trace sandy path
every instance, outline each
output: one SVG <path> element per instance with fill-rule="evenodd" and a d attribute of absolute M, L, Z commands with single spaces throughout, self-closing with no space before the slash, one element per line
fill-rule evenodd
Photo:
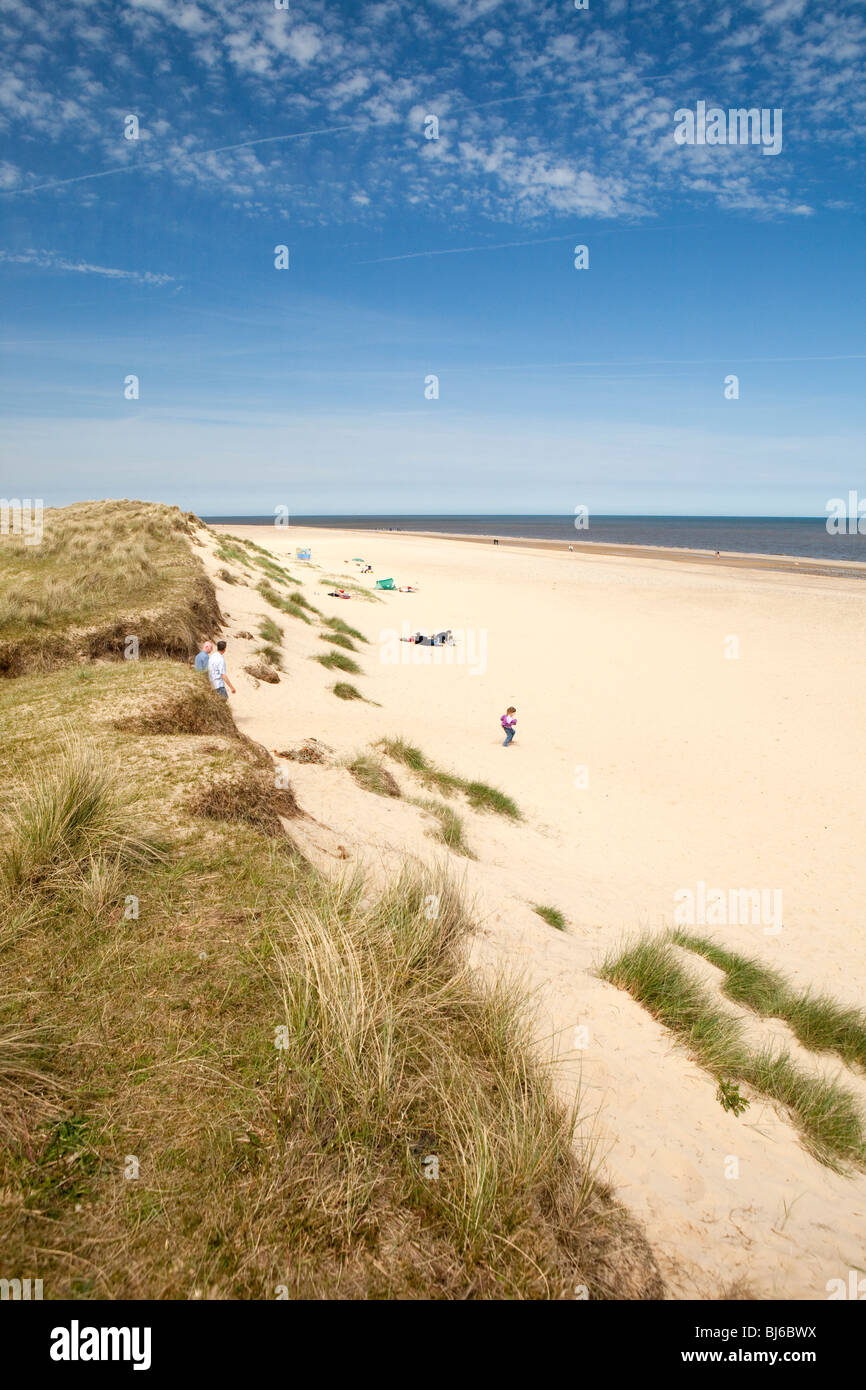
<path fill-rule="evenodd" d="M 288 561 L 311 601 L 367 634 L 362 677 L 347 677 L 381 707 L 337 700 L 328 688 L 336 678 L 309 658 L 324 646 L 316 630 L 285 617 L 287 674 L 278 686 L 258 686 L 241 675 L 233 708 L 240 727 L 273 750 L 315 735 L 343 756 L 384 735 L 403 735 L 446 768 L 499 785 L 516 799 L 528 819 L 521 827 L 469 812 L 466 829 L 479 861 L 456 860 L 482 921 L 472 954 L 480 966 L 520 971 L 537 996 L 539 1037 L 555 1041 L 558 1081 L 567 1096 L 581 1083 L 584 1104 L 619 1195 L 645 1223 L 673 1294 L 717 1298 L 739 1283 L 760 1297 L 826 1298 L 826 1282 L 866 1264 L 866 1176 L 835 1175 L 806 1154 L 790 1124 L 758 1100 L 737 1120 L 717 1104 L 714 1083 L 635 1002 L 591 973 L 607 949 L 640 927 L 672 924 L 675 892 L 698 886 L 781 890 L 781 922 L 706 927 L 706 934 L 776 965 L 797 982 L 861 1005 L 866 973 L 857 868 L 866 794 L 857 766 L 866 695 L 862 583 L 671 561 L 476 545 L 407 535 L 233 526 Z M 345 854 L 384 871 L 405 851 L 427 858 L 439 855 L 421 811 L 360 793 L 345 770 L 289 765 L 300 802 L 322 825 L 307 828 L 309 851 L 331 865 Z M 419 585 L 418 594 L 385 593 L 380 604 L 329 599 L 318 579 L 331 573 L 369 584 L 346 559 L 367 557 L 376 576 Z M 407 630 L 451 627 L 459 637 L 453 664 L 413 665 L 412 650 L 393 641 L 405 622 Z M 254 590 L 217 583 L 230 635 L 274 612 Z M 570 921 L 567 935 L 549 928 L 530 908 L 536 902 L 558 906 Z M 503 750 L 497 719 L 508 703 L 518 706 L 518 737 Z M 230 640 L 229 670 L 237 673 L 253 642 Z M 295 563 L 294 546 L 309 541 L 318 570 Z M 755 1025 L 775 1038 L 780 1025 Z"/>

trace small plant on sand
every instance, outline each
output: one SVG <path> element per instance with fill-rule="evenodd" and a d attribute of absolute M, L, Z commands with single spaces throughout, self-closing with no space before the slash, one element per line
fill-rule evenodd
<path fill-rule="evenodd" d="M 299 604 L 293 597 L 285 597 L 278 593 L 267 580 L 262 580 L 257 586 L 258 592 L 275 608 L 308 624 L 312 621 L 303 605 Z"/>
<path fill-rule="evenodd" d="M 256 654 L 264 657 L 267 662 L 278 669 L 282 669 L 282 663 L 281 652 L 273 646 L 269 644 L 265 644 L 256 649 Z"/>
<path fill-rule="evenodd" d="M 239 582 L 238 578 L 225 568 L 223 568 L 218 571 L 218 576 L 223 582 L 234 585 Z"/>
<path fill-rule="evenodd" d="M 719 1083 L 716 1094 L 717 1099 L 724 1110 L 731 1112 L 737 1117 L 749 1107 L 750 1103 L 748 1099 L 741 1095 L 738 1083 L 732 1080 L 723 1078 Z"/>
<path fill-rule="evenodd" d="M 366 754 L 361 754 L 346 765 L 355 781 L 365 790 L 387 797 L 401 797 L 400 788 L 393 776 L 382 763 Z"/>
<path fill-rule="evenodd" d="M 567 924 L 566 919 L 561 911 L 553 907 L 535 904 L 533 909 L 540 917 L 552 927 L 560 931 L 565 931 Z"/>
<path fill-rule="evenodd" d="M 467 798 L 472 809 L 490 811 L 507 817 L 514 820 L 521 820 L 521 813 L 512 798 L 498 789 L 477 781 L 472 781 L 465 784 L 464 788 Z"/>
<path fill-rule="evenodd" d="M 453 852 L 469 859 L 476 859 L 475 855 L 468 845 L 465 838 L 465 828 L 461 817 L 450 806 L 431 798 L 415 801 L 416 805 L 432 814 L 438 820 L 438 827 L 432 834 Z"/>
<path fill-rule="evenodd" d="M 327 669 L 337 669 L 347 674 L 362 674 L 361 667 L 351 658 L 337 651 L 318 655 L 315 659 Z"/>
<path fill-rule="evenodd" d="M 334 694 L 339 698 L 343 700 L 364 700 L 364 698 L 353 684 L 345 682 L 337 682 L 331 688 Z"/>
<path fill-rule="evenodd" d="M 354 642 L 347 635 L 340 633 L 328 633 L 326 634 L 320 634 L 320 639 L 324 641 L 340 647 L 351 652 L 356 652 L 358 649 Z"/>
<path fill-rule="evenodd" d="M 418 775 L 425 786 L 434 789 L 444 796 L 449 796 L 459 791 L 466 795 L 470 807 L 474 810 L 493 812 L 514 820 L 521 820 L 521 813 L 515 802 L 503 792 L 478 781 L 470 781 L 440 769 L 430 762 L 422 751 L 401 738 L 382 739 L 378 745 L 391 758 L 407 767 Z"/>
<path fill-rule="evenodd" d="M 289 597 L 290 602 L 315 614 L 320 615 L 320 610 L 310 603 L 300 591 L 295 591 Z"/>
<path fill-rule="evenodd" d="M 325 626 L 329 627 L 332 631 L 343 634 L 360 642 L 367 644 L 368 640 L 363 634 L 340 618 L 336 617 L 330 617 L 323 620 Z"/>
<path fill-rule="evenodd" d="M 267 643 L 277 646 L 281 645 L 285 631 L 270 617 L 266 617 L 259 623 L 259 633 L 262 639 Z"/>

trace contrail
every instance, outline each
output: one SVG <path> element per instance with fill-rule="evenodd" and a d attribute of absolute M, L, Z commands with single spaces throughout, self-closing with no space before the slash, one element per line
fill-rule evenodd
<path fill-rule="evenodd" d="M 572 236 L 568 234 L 563 234 L 558 236 L 524 241 L 516 241 L 486 245 L 421 251 L 363 261 L 357 264 L 365 265 L 382 263 L 412 259 L 424 257 L 447 255 L 533 245 L 571 240 Z"/>
<path fill-rule="evenodd" d="M 52 189 L 85 181 L 121 174 L 127 174 L 143 169 L 159 167 L 171 162 L 172 156 L 167 155 L 157 159 L 136 162 L 70 178 L 14 189 L 0 190 L 1 194 L 10 195 L 24 194 Z M 258 138 L 216 148 L 189 152 L 190 156 L 196 159 L 212 154 L 232 151 L 267 143 L 296 140 L 318 135 L 343 132 L 356 129 L 366 128 L 369 122 L 353 124 Z"/>
<path fill-rule="evenodd" d="M 568 241 L 584 236 L 593 238 L 600 236 L 634 231 L 659 233 L 684 230 L 678 227 L 659 226 L 643 223 L 618 227 L 603 227 L 544 238 L 455 248 L 431 249 L 362 261 L 357 264 L 365 265 L 391 262 L 431 256 L 458 254 Z"/>

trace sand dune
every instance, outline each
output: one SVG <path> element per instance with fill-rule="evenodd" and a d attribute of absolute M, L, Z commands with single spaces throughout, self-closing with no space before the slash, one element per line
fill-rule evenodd
<path fill-rule="evenodd" d="M 790 1122 L 757 1097 L 741 1119 L 721 1109 L 714 1082 L 637 1002 L 593 973 L 606 951 L 628 935 L 673 924 L 675 893 L 707 886 L 781 891 L 781 923 L 707 926 L 705 934 L 781 969 L 798 986 L 828 991 L 842 1003 L 862 1004 L 866 974 L 858 869 L 866 796 L 858 764 L 866 701 L 862 584 L 853 580 L 665 560 L 487 545 L 395 534 L 231 527 L 286 558 L 312 603 L 359 628 L 369 639 L 355 683 L 371 703 L 342 702 L 329 691 L 336 677 L 309 658 L 326 649 L 316 629 L 277 614 L 254 589 L 215 582 L 228 619 L 229 671 L 239 690 L 232 707 L 239 727 L 273 751 L 315 736 L 343 757 L 384 736 L 402 735 L 450 771 L 496 784 L 515 798 L 526 816 L 521 825 L 467 811 L 467 835 L 478 859 L 452 861 L 476 904 L 479 926 L 472 957 L 478 968 L 519 972 L 537 995 L 539 1045 L 556 1055 L 557 1082 L 568 1097 L 581 1087 L 585 1135 L 593 1134 L 615 1191 L 643 1221 L 674 1296 L 719 1298 L 738 1288 L 759 1297 L 827 1298 L 826 1283 L 862 1266 L 866 1219 L 866 1175 L 837 1175 L 808 1155 Z M 417 807 L 363 793 L 343 767 L 289 764 L 297 797 L 311 818 L 296 832 L 313 859 L 338 871 L 349 861 L 382 873 L 407 852 L 429 860 L 444 852 L 428 834 L 430 820 Z M 257 685 L 241 671 L 257 642 L 231 636 L 275 615 L 286 630 L 286 674 L 278 685 Z M 419 586 L 418 594 L 383 593 L 378 603 L 329 599 L 321 575 L 346 576 L 369 587 L 348 558 L 369 559 L 375 574 Z M 459 645 L 438 664 L 413 664 L 411 648 L 395 641 L 400 631 L 454 629 Z M 518 708 L 518 736 L 503 750 L 498 717 L 510 703 Z M 535 902 L 560 908 L 570 926 L 561 934 L 535 915 Z M 825 1056 L 813 1065 L 837 1073 L 866 1100 L 864 1082 Z M 295 562 L 295 546 L 310 543 L 315 569 Z M 785 1025 L 752 1021 L 757 1034 L 778 1038 Z M 395 766 L 396 779 L 408 790 L 412 779 Z M 730 1178 L 730 1155 L 739 1159 L 739 1177 Z"/>

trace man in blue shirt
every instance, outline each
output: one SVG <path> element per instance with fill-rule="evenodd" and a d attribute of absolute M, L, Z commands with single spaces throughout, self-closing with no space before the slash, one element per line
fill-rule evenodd
<path fill-rule="evenodd" d="M 204 673 L 208 672 L 208 664 L 210 656 L 214 649 L 212 641 L 205 641 L 195 659 L 195 670 Z"/>

